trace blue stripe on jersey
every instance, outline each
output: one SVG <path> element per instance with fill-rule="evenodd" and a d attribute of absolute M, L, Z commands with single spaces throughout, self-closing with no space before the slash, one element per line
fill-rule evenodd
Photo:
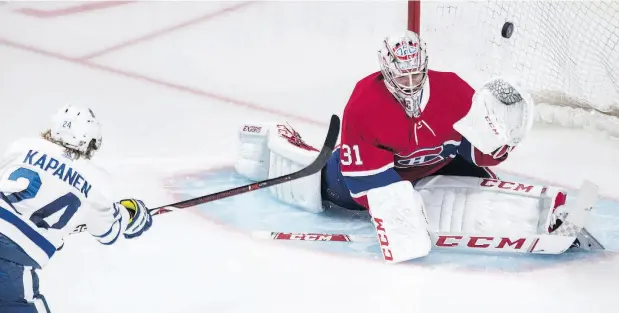
<path fill-rule="evenodd" d="M 56 250 L 55 246 L 51 243 L 43 236 L 37 232 L 29 225 L 22 220 L 11 212 L 4 208 L 0 206 L 0 218 L 13 225 L 17 228 L 29 239 L 42 249 L 47 255 L 50 259 Z"/>
<path fill-rule="evenodd" d="M 106 237 L 111 234 L 111 233 L 114 229 L 114 226 L 120 221 L 115 221 L 105 233 L 101 235 L 92 235 L 97 238 L 102 238 Z"/>
<path fill-rule="evenodd" d="M 463 138 L 460 145 L 458 149 L 458 154 L 460 155 L 466 160 L 471 163 L 475 165 L 477 165 L 474 159 L 474 149 L 471 143 L 465 138 Z"/>
<path fill-rule="evenodd" d="M 106 245 L 111 245 L 115 243 L 119 237 L 121 232 L 121 229 L 120 224 L 121 226 L 120 220 L 116 222 L 119 224 L 118 231 L 117 231 L 115 236 L 112 240 L 108 242 L 104 242 L 99 239 L 100 243 Z M 115 224 L 116 226 L 116 224 L 115 222 L 112 226 L 113 229 Z"/>
<path fill-rule="evenodd" d="M 105 233 L 101 235 L 92 235 L 103 244 L 106 245 L 110 245 L 116 242 L 121 232 L 122 218 L 120 215 L 120 219 L 115 221 Z M 110 237 L 110 236 L 115 228 L 116 224 L 118 224 L 118 226 L 117 230 L 113 236 L 115 237 L 110 241 L 108 242 L 105 242 L 108 237 Z M 113 207 L 115 211 L 113 215 L 115 219 L 120 213 L 119 209 L 118 209 L 115 204 Z"/>
<path fill-rule="evenodd" d="M 352 194 L 356 194 L 367 191 L 371 189 L 376 188 L 383 187 L 396 182 L 401 181 L 401 178 L 394 168 L 390 168 L 386 170 L 377 174 L 365 176 L 343 176 L 345 182 L 349 189 Z"/>

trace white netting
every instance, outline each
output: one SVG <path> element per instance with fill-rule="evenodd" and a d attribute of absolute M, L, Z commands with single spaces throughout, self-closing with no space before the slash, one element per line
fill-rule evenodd
<path fill-rule="evenodd" d="M 619 41 L 619 2 L 565 1 L 524 1 L 467 1 L 445 2 L 421 1 L 421 37 L 427 42 L 431 68 L 458 72 L 473 83 L 480 83 L 495 75 L 512 76 L 517 78 L 532 92 L 538 106 L 538 121 L 562 125 L 598 129 L 619 137 Z M 501 36 L 501 30 L 506 21 L 514 23 L 514 34 L 508 39 Z"/>

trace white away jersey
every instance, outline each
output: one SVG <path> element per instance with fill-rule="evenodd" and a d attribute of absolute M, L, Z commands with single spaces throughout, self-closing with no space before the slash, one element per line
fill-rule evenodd
<path fill-rule="evenodd" d="M 113 196 L 112 186 L 104 173 L 92 165 L 89 160 L 74 160 L 66 154 L 64 148 L 41 138 L 29 138 L 16 141 L 9 148 L 0 164 L 0 232 L 15 242 L 36 262 L 42 267 L 63 244 L 63 237 L 69 234 L 78 224 L 86 224 L 89 232 L 103 244 L 112 244 L 117 239 L 127 223 L 128 213 L 114 208 L 113 202 L 121 200 Z"/>

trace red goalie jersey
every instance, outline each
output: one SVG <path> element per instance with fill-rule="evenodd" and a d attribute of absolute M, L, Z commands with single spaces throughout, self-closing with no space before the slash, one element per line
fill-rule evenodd
<path fill-rule="evenodd" d="M 400 103 L 385 86 L 384 78 L 380 72 L 373 73 L 358 82 L 344 110 L 339 154 L 341 173 L 353 199 L 364 207 L 369 208 L 365 196 L 368 190 L 388 185 L 403 179 L 414 181 L 433 174 L 450 163 L 458 156 L 467 161 L 471 166 L 484 167 L 496 165 L 506 159 L 507 153 L 497 159 L 490 155 L 484 154 L 475 148 L 453 128 L 453 124 L 466 115 L 470 108 L 474 91 L 470 85 L 454 73 L 428 70 L 427 78 L 423 84 L 419 117 L 412 117 L 407 114 Z"/>

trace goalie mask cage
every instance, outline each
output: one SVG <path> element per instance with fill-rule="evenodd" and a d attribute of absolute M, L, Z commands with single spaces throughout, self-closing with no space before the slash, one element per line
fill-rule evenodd
<path fill-rule="evenodd" d="M 619 137 L 619 2 L 565 1 L 467 1 L 439 2 L 429 1 L 408 1 L 408 29 L 419 33 L 427 45 L 430 67 L 437 70 L 452 71 L 456 72 L 476 86 L 490 77 L 499 75 L 517 78 L 532 94 L 536 103 L 536 121 L 563 126 L 600 130 L 614 137 Z M 508 38 L 501 33 L 506 21 L 513 24 L 513 34 Z"/>

